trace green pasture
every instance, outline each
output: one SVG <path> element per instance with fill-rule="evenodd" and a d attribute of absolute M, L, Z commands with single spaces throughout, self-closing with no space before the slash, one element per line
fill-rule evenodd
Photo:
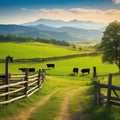
<path fill-rule="evenodd" d="M 41 62 L 36 62 L 20 63 L 22 62 L 16 63 L 9 63 L 9 71 L 11 74 L 15 74 L 19 73 L 22 74 L 22 72 L 18 69 L 21 68 L 26 68 L 28 67 L 35 68 L 37 72 L 40 69 L 46 69 L 46 72 L 48 76 L 57 76 L 61 77 L 63 76 L 70 79 L 83 79 L 81 78 L 91 79 L 93 75 L 93 67 L 95 66 L 97 70 L 97 76 L 99 76 L 98 79 L 99 80 L 104 83 L 107 83 L 108 81 L 108 76 L 110 73 L 113 74 L 113 84 L 120 84 L 120 79 L 117 66 L 114 64 L 102 63 L 101 57 L 103 57 L 101 55 L 97 56 L 90 56 L 74 58 L 62 60 L 53 61 Z M 4 63 L 0 63 L 0 74 L 4 74 L 5 72 L 5 65 Z M 90 74 L 88 75 L 87 73 L 83 74 L 81 73 L 81 69 L 83 68 L 90 68 Z M 55 68 L 47 68 L 46 64 L 48 63 L 52 63 L 55 64 Z M 72 72 L 73 68 L 76 68 L 74 67 L 79 68 L 79 71 L 77 75 Z"/>
<path fill-rule="evenodd" d="M 107 75 L 110 73 L 114 73 L 114 74 L 118 72 L 118 69 L 116 65 L 114 64 L 102 63 L 101 57 L 103 56 L 100 55 L 98 56 L 90 56 L 74 58 L 62 60 L 53 61 L 41 62 L 30 62 L 24 63 L 20 62 L 16 63 L 12 62 L 14 63 L 9 63 L 9 69 L 11 73 L 20 73 L 20 70 L 19 72 L 18 68 L 23 67 L 33 67 L 37 69 L 35 70 L 42 69 L 46 69 L 47 74 L 51 75 L 52 76 L 67 76 L 72 75 L 72 69 L 76 67 L 77 68 L 79 68 L 79 72 L 77 76 L 81 76 L 82 75 L 81 73 L 81 69 L 84 68 L 89 68 L 91 69 L 89 77 L 91 75 L 92 77 L 93 69 L 94 65 L 97 69 L 97 74 L 102 76 Z M 46 65 L 47 63 L 51 63 L 55 64 L 55 68 L 50 68 L 48 69 Z M 4 72 L 5 65 L 6 64 L 2 63 L 0 65 L 0 72 Z"/>
<path fill-rule="evenodd" d="M 93 67 L 95 66 L 97 70 L 97 76 L 98 76 L 97 80 L 101 81 L 103 83 L 107 84 L 108 82 L 108 76 L 109 74 L 113 74 L 113 81 L 112 81 L 114 85 L 120 85 L 120 73 L 118 73 L 118 69 L 116 65 L 115 64 L 103 63 L 102 61 L 102 57 L 101 55 L 99 56 L 90 56 L 74 58 L 65 60 L 53 61 L 46 62 L 40 63 L 30 63 L 20 64 L 19 62 L 19 67 L 26 67 L 30 66 L 32 67 L 36 66 L 36 70 L 40 69 L 38 68 L 46 69 L 47 76 L 48 75 L 53 76 L 57 76 L 62 77 L 60 76 L 68 77 L 70 79 L 79 79 L 77 80 L 85 78 L 86 79 L 91 79 L 93 75 Z M 81 73 L 81 69 L 83 68 L 90 68 L 90 74 L 88 75 L 87 73 L 83 74 Z M 46 66 L 47 63 L 53 63 L 55 64 L 55 68 L 50 68 L 49 70 Z M 79 68 L 79 71 L 77 75 L 72 73 L 73 68 L 76 68 L 74 67 Z M 15 72 L 16 71 L 15 68 L 16 64 L 13 64 L 14 66 L 12 67 L 12 64 L 11 62 L 11 67 L 12 69 L 13 68 Z M 17 69 L 18 71 L 18 68 Z"/>
<path fill-rule="evenodd" d="M 69 91 L 72 89 L 76 89 L 81 88 L 82 91 L 81 91 L 74 95 L 70 103 L 70 112 L 72 116 L 72 118 L 76 119 L 79 118 L 80 107 L 85 110 L 85 115 L 88 119 L 85 120 L 119 120 L 120 118 L 120 108 L 118 107 L 106 108 L 97 108 L 93 103 L 93 88 L 92 84 L 93 80 L 92 78 L 93 74 L 93 67 L 95 66 L 97 69 L 97 76 L 98 76 L 97 80 L 100 80 L 102 84 L 103 83 L 107 83 L 108 81 L 108 74 L 112 73 L 113 75 L 113 84 L 116 85 L 120 85 L 120 74 L 118 73 L 118 69 L 116 65 L 114 64 L 102 63 L 101 57 L 103 56 L 99 55 L 97 56 L 90 56 L 74 58 L 62 60 L 53 61 L 41 62 L 13 63 L 9 63 L 9 72 L 12 74 L 23 73 L 17 69 L 20 69 L 18 68 L 29 67 L 36 68 L 36 72 L 39 69 L 46 69 L 47 76 L 46 77 L 45 83 L 42 89 L 41 89 L 33 95 L 31 97 L 17 101 L 6 106 L 4 106 L 0 105 L 0 119 L 5 118 L 5 120 L 9 120 L 10 116 L 19 114 L 19 112 L 24 110 L 25 109 L 29 109 L 30 106 L 35 105 L 36 102 L 40 101 L 44 97 L 49 94 L 55 90 L 58 90 L 58 92 L 54 94 L 46 104 L 39 108 L 35 111 L 34 115 L 31 116 L 31 120 L 54 120 L 54 119 L 57 115 L 58 111 L 60 110 L 60 106 L 64 96 L 63 97 L 64 92 Z M 13 59 L 16 58 L 26 58 L 43 57 L 55 56 L 60 55 L 64 55 L 80 53 L 84 52 L 86 51 L 75 51 L 71 50 L 68 48 L 55 46 L 53 45 L 49 45 L 41 43 L 0 43 L 0 58 L 5 58 L 8 54 L 14 57 Z M 0 63 L 0 74 L 4 74 L 5 72 L 5 65 L 4 63 Z M 90 74 L 88 75 L 87 73 L 83 74 L 81 72 L 82 67 L 83 68 L 90 68 Z M 48 69 L 46 65 L 48 63 L 54 63 L 56 68 L 52 68 Z M 74 67 L 79 68 L 79 73 L 75 75 L 72 71 Z"/>
<path fill-rule="evenodd" d="M 77 54 L 82 53 L 87 51 L 76 51 L 72 49 L 71 49 L 68 47 L 64 47 L 56 46 L 51 44 L 47 44 L 34 42 L 32 43 L 33 42 L 29 43 L 31 42 L 17 43 L 13 43 L 9 42 L 11 43 L 0 43 L 0 59 L 4 59 L 7 55 L 13 56 L 15 59 L 18 58 L 40 58 L 45 57 L 60 56 L 73 54 Z"/>

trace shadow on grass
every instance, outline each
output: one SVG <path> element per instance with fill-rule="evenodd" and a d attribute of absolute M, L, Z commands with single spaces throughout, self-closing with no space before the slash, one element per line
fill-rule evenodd
<path fill-rule="evenodd" d="M 79 74 L 74 73 L 70 73 L 69 76 L 74 77 L 78 75 Z"/>

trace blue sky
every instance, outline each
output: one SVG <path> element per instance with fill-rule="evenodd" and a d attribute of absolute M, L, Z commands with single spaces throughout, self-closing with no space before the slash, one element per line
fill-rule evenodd
<path fill-rule="evenodd" d="M 106 22 L 104 23 L 110 22 L 114 20 L 120 20 L 120 0 L 0 0 L 0 24 L 20 24 L 22 23 L 36 20 L 40 18 L 51 19 L 57 19 L 67 21 L 74 19 L 83 20 L 83 21 L 88 20 L 98 22 Z M 102 19 L 99 18 L 101 15 Z"/>
<path fill-rule="evenodd" d="M 120 9 L 119 5 L 115 5 L 113 0 L 0 0 L 0 8 L 7 8 L 5 9 L 10 8 L 23 7 L 34 8 L 38 8 L 42 7 L 47 8 L 53 8 L 55 7 L 60 8 L 64 8 L 79 7 L 88 7 L 92 8 L 92 7 L 96 8 L 105 9 L 112 8 L 116 8 L 116 7 Z"/>

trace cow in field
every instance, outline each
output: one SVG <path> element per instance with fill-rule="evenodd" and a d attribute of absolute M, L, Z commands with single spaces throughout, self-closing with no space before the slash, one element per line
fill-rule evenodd
<path fill-rule="evenodd" d="M 78 74 L 78 70 L 80 69 L 77 68 L 73 68 L 73 72 L 77 74 Z"/>
<path fill-rule="evenodd" d="M 28 69 L 29 72 L 35 72 L 35 68 L 19 68 L 19 71 L 20 69 L 23 73 L 24 72 Z"/>
<path fill-rule="evenodd" d="M 0 78 L 5 78 L 5 75 L 0 75 Z"/>
<path fill-rule="evenodd" d="M 89 68 L 85 68 L 80 71 L 83 73 L 88 73 L 89 74 L 90 73 L 90 69 Z"/>
<path fill-rule="evenodd" d="M 46 64 L 48 68 L 55 68 L 55 64 Z"/>

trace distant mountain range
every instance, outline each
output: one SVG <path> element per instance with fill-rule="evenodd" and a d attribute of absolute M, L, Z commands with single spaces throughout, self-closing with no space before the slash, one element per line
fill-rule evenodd
<path fill-rule="evenodd" d="M 90 21 L 79 21 L 75 19 L 70 21 L 66 21 L 68 22 L 60 20 L 45 19 L 38 19 L 38 20 L 31 22 L 25 23 L 22 25 L 29 26 L 33 26 L 41 24 L 52 27 L 65 27 L 63 26 L 68 27 L 82 28 L 85 29 L 99 29 L 105 26 L 106 25 L 102 23 L 98 23 Z"/>
<path fill-rule="evenodd" d="M 40 24 L 40 25 L 33 26 L 31 27 L 36 28 L 40 30 L 50 31 L 59 32 L 59 33 L 62 32 L 66 32 L 70 34 L 68 35 L 72 35 L 71 36 L 76 38 L 85 40 L 90 41 L 91 41 L 95 40 L 93 41 L 100 40 L 103 34 L 102 31 L 98 30 L 95 30 L 91 29 L 91 30 L 79 28 L 69 27 L 62 27 L 58 28 L 50 27 Z"/>
<path fill-rule="evenodd" d="M 50 23 L 51 21 L 51 25 L 54 24 L 56 24 L 57 25 L 59 21 L 59 24 L 62 24 L 62 21 L 52 20 L 50 20 L 50 22 L 47 18 L 47 20 L 43 19 L 40 19 L 40 20 L 30 23 L 26 23 L 23 25 L 0 25 L 0 34 L 10 34 L 22 36 L 30 36 L 35 37 L 48 38 L 52 38 L 60 40 L 65 40 L 75 42 L 84 42 L 97 41 L 101 40 L 101 38 L 103 34 L 101 30 L 93 29 L 86 29 L 73 27 L 67 26 L 56 28 L 57 27 L 52 27 L 42 24 L 36 24 L 40 22 L 40 21 L 45 22 L 46 20 L 46 24 L 48 24 L 48 20 L 49 22 Z M 80 22 L 76 20 L 72 20 L 74 21 L 69 21 L 69 23 L 74 23 L 78 24 Z M 87 22 L 88 23 L 95 24 L 89 21 L 87 21 L 86 24 L 87 26 Z M 105 27 L 101 28 L 104 29 L 104 28 Z"/>

